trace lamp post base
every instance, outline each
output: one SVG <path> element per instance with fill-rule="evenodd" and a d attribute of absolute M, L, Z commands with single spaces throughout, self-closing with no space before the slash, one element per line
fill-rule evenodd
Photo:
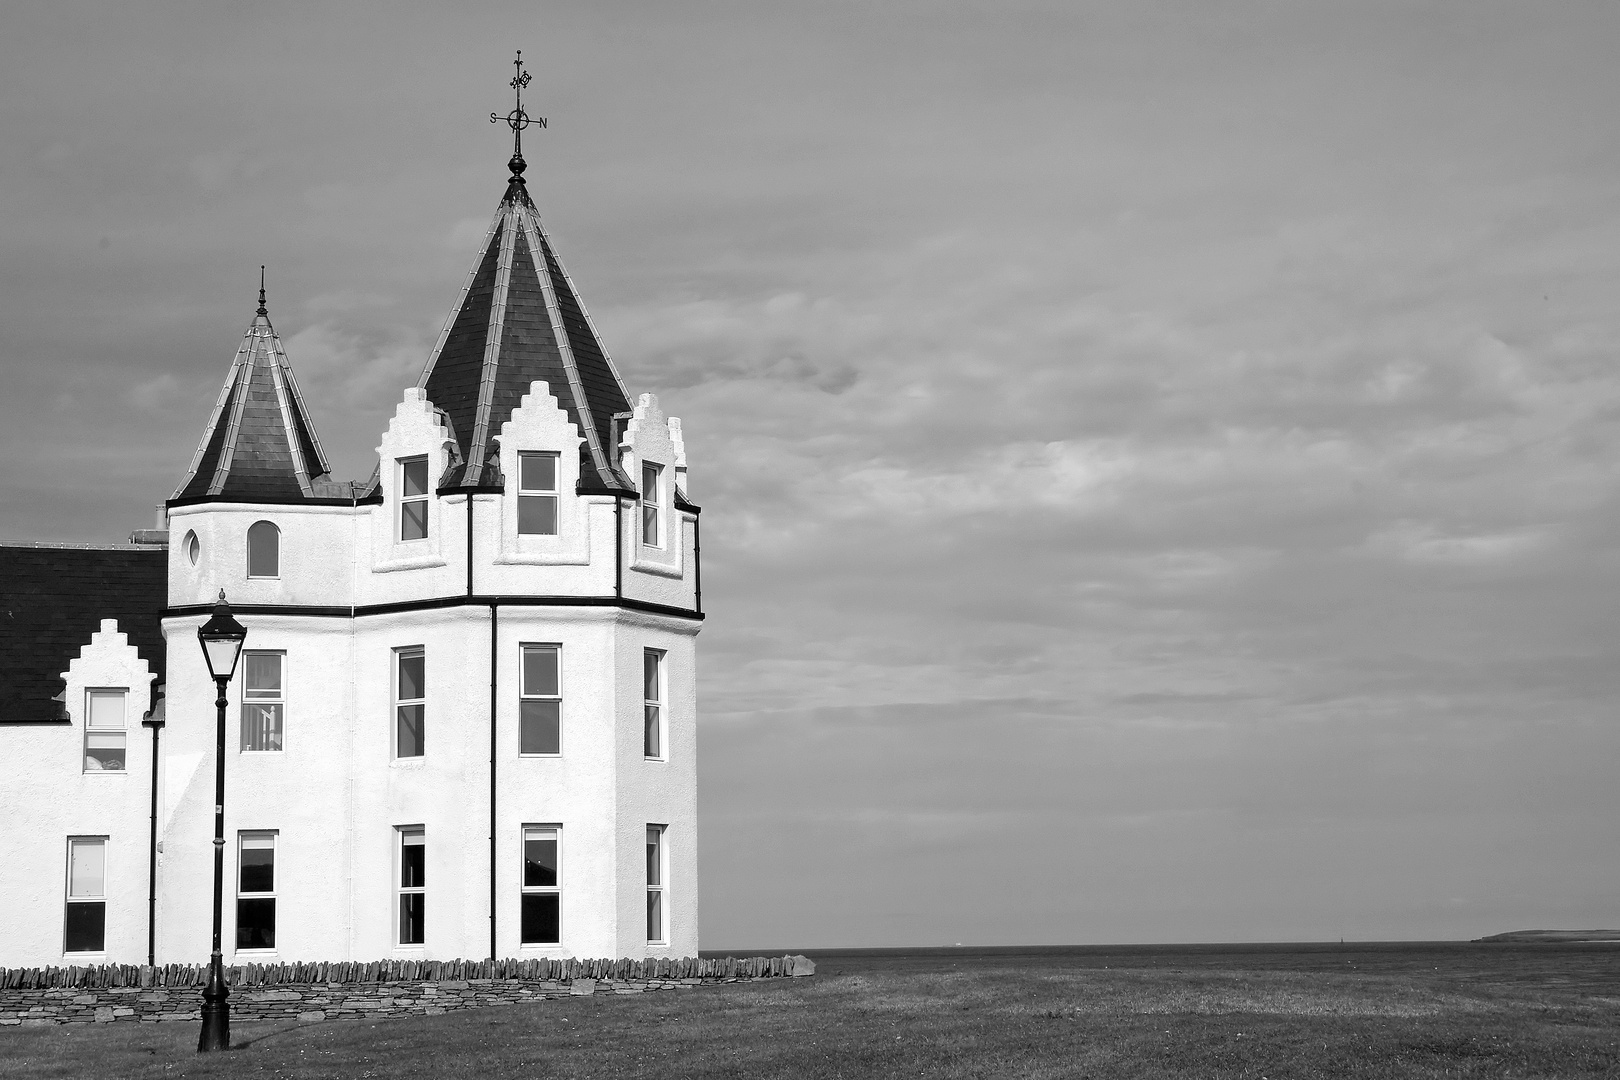
<path fill-rule="evenodd" d="M 212 958 L 208 983 L 203 993 L 203 1005 L 201 1011 L 202 1024 L 198 1047 L 199 1052 L 228 1050 L 230 1046 L 230 1013 L 228 1001 L 228 988 L 224 982 L 220 955 L 216 953 Z"/>

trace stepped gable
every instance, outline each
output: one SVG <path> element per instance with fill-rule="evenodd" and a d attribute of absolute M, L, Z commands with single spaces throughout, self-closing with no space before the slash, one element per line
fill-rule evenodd
<path fill-rule="evenodd" d="M 351 501 L 353 485 L 331 483 L 328 465 L 284 349 L 269 320 L 261 288 L 260 305 L 236 355 L 187 474 L 170 502 L 216 501 L 269 503 L 319 501 Z"/>
<path fill-rule="evenodd" d="M 166 656 L 161 620 L 167 597 L 167 549 L 163 546 L 93 547 L 86 545 L 0 544 L 0 668 L 7 674 L 0 681 L 0 724 L 50 722 L 66 715 L 63 703 L 57 699 L 64 689 L 62 674 L 100 628 L 101 619 L 112 618 L 158 678 L 153 691 L 163 682 Z"/>
<path fill-rule="evenodd" d="M 438 481 L 439 491 L 489 491 L 503 488 L 494 439 L 535 380 L 544 380 L 583 437 L 579 492 L 635 495 L 636 487 L 619 467 L 613 416 L 630 411 L 629 398 L 545 232 L 521 177 L 521 158 L 514 158 L 514 172 L 462 293 L 419 380 L 427 399 L 447 414 L 461 455 Z"/>

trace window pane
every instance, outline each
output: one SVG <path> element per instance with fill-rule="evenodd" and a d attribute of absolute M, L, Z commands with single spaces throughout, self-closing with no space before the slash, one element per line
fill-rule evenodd
<path fill-rule="evenodd" d="M 662 830 L 654 828 L 648 828 L 646 848 L 647 856 L 647 883 L 649 887 L 656 887 L 661 885 L 661 842 Z"/>
<path fill-rule="evenodd" d="M 560 942 L 560 895 L 555 893 L 543 894 L 526 894 L 522 896 L 521 909 L 521 941 L 525 944 L 555 944 Z"/>
<path fill-rule="evenodd" d="M 101 897 L 105 895 L 105 842 L 100 840 L 70 842 L 69 897 L 76 898 Z"/>
<path fill-rule="evenodd" d="M 528 887 L 556 887 L 558 883 L 558 866 L 557 855 L 558 843 L 555 832 L 526 835 L 524 845 L 524 875 L 523 886 Z"/>
<path fill-rule="evenodd" d="M 644 734 L 644 755 L 648 757 L 657 757 L 661 755 L 661 743 L 659 717 L 660 709 L 658 705 L 645 705 Z"/>
<path fill-rule="evenodd" d="M 425 886 L 425 850 L 424 835 L 420 833 L 407 833 L 401 835 L 401 886 L 405 888 L 419 888 Z"/>
<path fill-rule="evenodd" d="M 248 702 L 242 706 L 241 750 L 246 751 L 280 751 L 282 747 L 282 733 L 283 705 L 279 703 Z"/>
<path fill-rule="evenodd" d="M 86 736 L 84 771 L 123 771 L 125 767 L 125 746 L 126 734 L 122 732 L 89 732 Z"/>
<path fill-rule="evenodd" d="M 558 459 L 556 454 L 546 453 L 522 453 L 520 457 L 520 475 L 519 486 L 521 491 L 544 491 L 553 492 L 557 490 L 556 472 Z"/>
<path fill-rule="evenodd" d="M 652 890 L 647 893 L 647 936 L 649 941 L 663 941 L 662 895 L 660 891 Z"/>
<path fill-rule="evenodd" d="M 518 530 L 521 535 L 558 535 L 558 501 L 556 496 L 522 495 L 518 502 Z"/>
<path fill-rule="evenodd" d="M 88 709 L 87 726 L 94 728 L 124 728 L 126 721 L 125 706 L 127 694 L 123 691 L 91 691 L 88 696 Z"/>
<path fill-rule="evenodd" d="M 276 901 L 272 898 L 255 898 L 237 900 L 237 928 L 236 949 L 264 949 L 273 948 L 275 944 L 275 909 Z"/>
<path fill-rule="evenodd" d="M 423 499 L 403 502 L 401 506 L 401 541 L 427 538 L 428 533 L 427 522 L 427 501 Z"/>
<path fill-rule="evenodd" d="M 279 573 L 279 532 L 273 524 L 261 521 L 251 526 L 248 532 L 248 546 L 249 576 L 258 577 L 276 577 Z"/>
<path fill-rule="evenodd" d="M 559 651 L 554 648 L 525 648 L 523 652 L 523 677 L 522 694 L 530 696 L 557 696 L 559 692 Z"/>
<path fill-rule="evenodd" d="M 189 562 L 194 565 L 197 563 L 200 553 L 200 542 L 194 531 L 188 533 L 185 542 L 185 552 Z"/>
<path fill-rule="evenodd" d="M 398 715 L 396 755 L 401 758 L 423 756 L 425 751 L 424 705 L 402 705 L 397 708 Z"/>
<path fill-rule="evenodd" d="M 427 491 L 428 464 L 425 458 L 402 461 L 402 495 L 406 497 L 426 495 Z"/>
<path fill-rule="evenodd" d="M 658 511 L 657 507 L 643 502 L 642 509 L 642 521 L 643 543 L 650 545 L 655 545 L 659 544 L 658 529 Z"/>
<path fill-rule="evenodd" d="M 399 938 L 400 944 L 422 944 L 425 940 L 425 896 L 420 893 L 400 895 Z"/>
<path fill-rule="evenodd" d="M 282 685 L 281 673 L 282 665 L 282 655 L 278 653 L 258 652 L 244 652 L 244 662 L 245 692 L 248 697 L 280 697 Z"/>
<path fill-rule="evenodd" d="M 660 470 L 658 466 L 651 464 L 644 464 L 642 471 L 642 487 L 641 492 L 644 502 L 650 502 L 655 504 L 659 502 L 659 482 Z"/>
<path fill-rule="evenodd" d="M 653 650 L 645 650 L 644 655 L 644 699 L 650 702 L 660 701 L 660 685 L 659 672 L 661 655 Z"/>
<path fill-rule="evenodd" d="M 425 698 L 425 655 L 421 653 L 400 653 L 398 657 L 398 699 L 403 701 L 421 699 Z"/>
<path fill-rule="evenodd" d="M 245 893 L 274 892 L 274 839 L 270 837 L 244 837 L 240 841 L 239 892 Z"/>
<path fill-rule="evenodd" d="M 105 932 L 105 902 L 68 902 L 66 907 L 64 951 L 69 953 L 82 952 L 104 952 Z"/>
<path fill-rule="evenodd" d="M 560 702 L 524 700 L 520 702 L 520 754 L 560 754 Z"/>

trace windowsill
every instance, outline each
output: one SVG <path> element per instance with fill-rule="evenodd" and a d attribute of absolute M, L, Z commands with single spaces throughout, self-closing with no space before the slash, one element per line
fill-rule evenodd
<path fill-rule="evenodd" d="M 256 750 L 246 749 L 237 751 L 239 754 L 245 756 L 257 756 L 264 755 L 281 754 L 285 752 L 284 748 L 279 748 L 270 750 Z"/>
<path fill-rule="evenodd" d="M 371 569 L 371 573 L 384 573 L 447 566 L 446 560 L 434 554 L 425 554 L 390 559 L 376 564 Z M 405 543 L 422 544 L 427 541 L 411 541 Z"/>
<path fill-rule="evenodd" d="M 275 958 L 278 954 L 276 949 L 235 949 L 231 955 L 233 961 L 240 957 L 245 957 L 255 961 L 265 958 Z"/>
<path fill-rule="evenodd" d="M 564 755 L 560 752 L 555 753 L 521 753 L 518 755 L 520 759 L 529 760 L 560 760 Z"/>
<path fill-rule="evenodd" d="M 279 575 L 271 576 L 262 576 L 248 575 L 247 580 L 252 581 L 280 581 Z"/>
<path fill-rule="evenodd" d="M 97 769 L 99 770 L 83 770 L 81 775 L 88 776 L 96 776 L 123 777 L 128 775 L 128 770 L 123 769 L 115 770 Z"/>
<path fill-rule="evenodd" d="M 396 756 L 391 760 L 391 764 L 409 767 L 419 767 L 425 763 L 425 754 L 402 757 Z"/>
<path fill-rule="evenodd" d="M 667 763 L 669 759 L 667 756 L 650 756 L 644 755 L 643 762 L 654 763 Z"/>
<path fill-rule="evenodd" d="M 63 958 L 76 964 L 81 963 L 105 963 L 108 955 L 106 950 L 94 952 L 63 952 Z"/>
<path fill-rule="evenodd" d="M 660 548 L 648 548 L 644 546 L 637 550 L 629 565 L 632 570 L 673 578 L 682 578 L 684 574 L 680 559 L 675 554 Z"/>

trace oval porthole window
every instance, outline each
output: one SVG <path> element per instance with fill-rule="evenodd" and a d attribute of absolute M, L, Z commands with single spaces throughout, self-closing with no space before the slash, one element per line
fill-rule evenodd
<path fill-rule="evenodd" d="M 189 531 L 184 542 L 184 550 L 187 558 L 192 565 L 196 564 L 200 555 L 200 541 L 194 531 Z"/>

